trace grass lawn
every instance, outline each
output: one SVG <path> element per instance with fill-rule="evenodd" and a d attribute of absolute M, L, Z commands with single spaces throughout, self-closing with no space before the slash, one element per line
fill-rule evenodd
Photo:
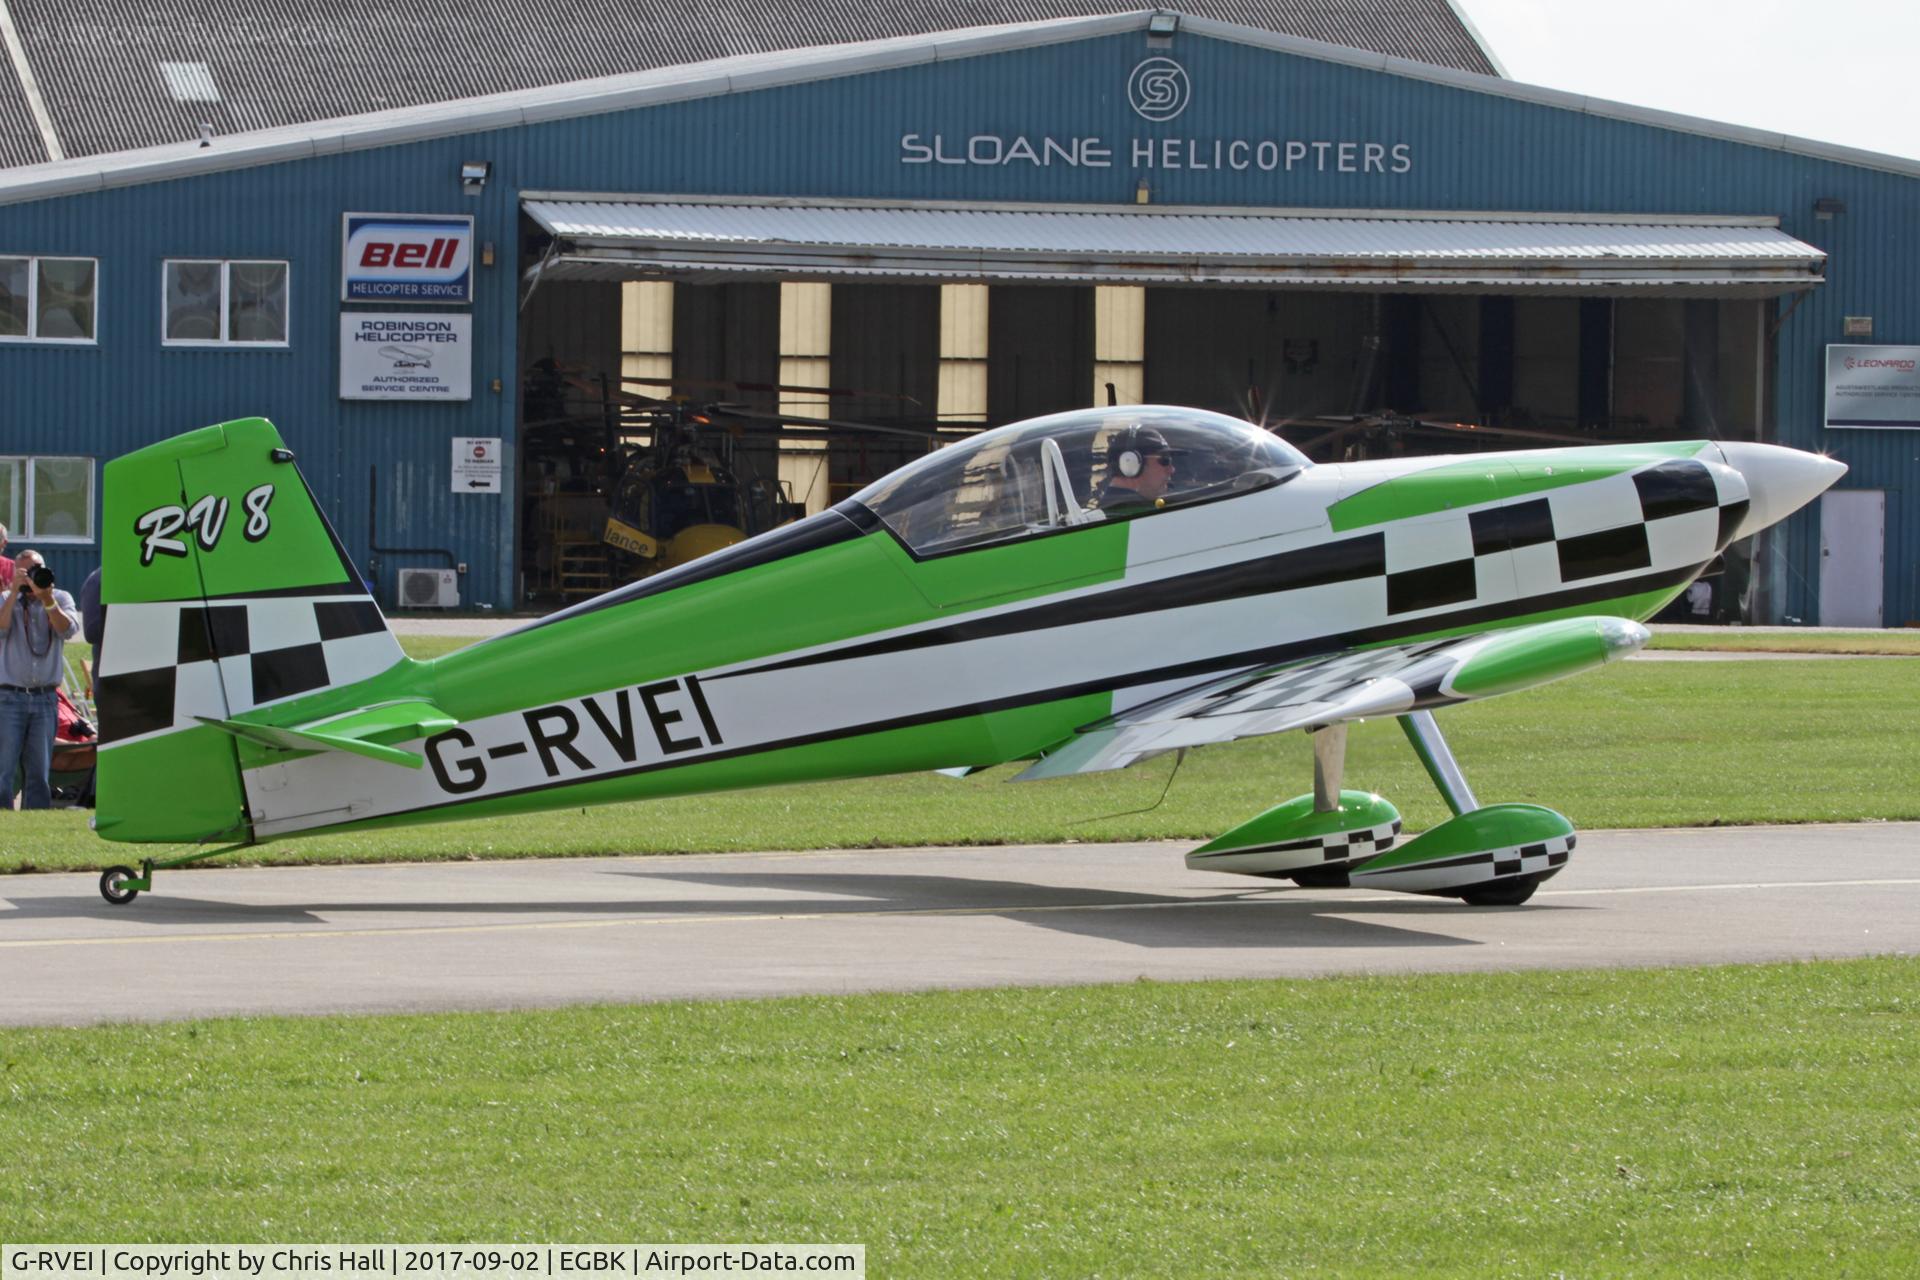
<path fill-rule="evenodd" d="M 1624 663 L 1560 684 L 1440 712 L 1451 741 L 1481 800 L 1546 803 L 1584 828 L 1920 818 L 1920 662 L 1781 661 L 1737 664 Z M 929 774 L 798 786 L 516 817 L 277 841 L 229 858 L 249 862 L 323 862 L 1167 838 L 1206 839 L 1311 786 L 1311 748 L 1302 733 L 1192 751 L 1160 807 L 1150 809 L 1168 778 L 1171 757 L 1120 772 L 1009 786 L 1013 765 L 959 780 Z M 111 845 L 92 836 L 82 811 L 0 814 L 0 870 L 93 868 L 165 854 L 174 847 Z M 1446 812 L 1394 722 L 1357 726 L 1351 735 L 1346 785 L 1374 789 L 1392 798 L 1415 830 L 1444 820 Z"/>
<path fill-rule="evenodd" d="M 0 1126 L 7 1135 L 0 1215 L 8 1241 L 864 1241 L 873 1275 L 1912 1275 L 1920 1221 L 1920 960 L 1890 959 L 1755 967 L 1117 986 L 401 1017 L 249 1020 L 0 1033 Z"/>
<path fill-rule="evenodd" d="M 1920 656 L 1920 629 L 1847 631 L 1815 631 L 1797 632 L 1772 629 L 1757 632 L 1738 628 L 1720 628 L 1710 632 L 1669 632 L 1657 628 L 1649 648 L 1657 650 L 1717 650 L 1721 651 Z"/>

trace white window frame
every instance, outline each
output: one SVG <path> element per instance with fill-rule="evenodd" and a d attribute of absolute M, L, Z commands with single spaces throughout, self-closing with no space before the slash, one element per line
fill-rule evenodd
<path fill-rule="evenodd" d="M 100 325 L 99 295 L 100 291 L 100 267 L 98 258 L 84 255 L 0 253 L 0 259 L 26 260 L 28 264 L 27 333 L 23 335 L 0 334 L 0 343 L 98 346 Z M 92 304 L 93 334 L 88 337 L 41 337 L 37 332 L 39 317 L 40 264 L 44 261 L 84 261 L 93 264 L 93 281 Z"/>
<path fill-rule="evenodd" d="M 0 510 L 0 524 L 6 524 L 10 544 L 18 547 L 29 544 L 92 545 L 95 541 L 98 495 L 98 459 L 91 455 L 37 455 L 9 454 L 0 456 L 0 465 L 19 464 L 18 511 Z M 82 460 L 86 463 L 88 476 L 85 527 L 87 531 L 83 536 L 41 534 L 36 527 L 34 468 L 41 460 L 50 461 Z"/>
<path fill-rule="evenodd" d="M 164 258 L 161 265 L 160 304 L 161 308 L 160 327 L 162 346 L 172 348 L 211 348 L 241 350 L 290 348 L 293 313 L 290 260 L 262 258 L 220 259 L 201 257 Z M 279 340 L 237 340 L 227 338 L 231 287 L 231 268 L 236 264 L 277 264 L 285 269 L 287 307 L 286 336 Z M 167 337 L 168 313 L 167 277 L 170 266 L 179 265 L 217 265 L 220 269 L 220 303 L 218 325 L 220 337 L 209 339 L 180 339 Z"/>

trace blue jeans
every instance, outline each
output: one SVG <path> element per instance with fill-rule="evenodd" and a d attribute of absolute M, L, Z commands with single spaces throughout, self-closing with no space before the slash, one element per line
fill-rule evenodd
<path fill-rule="evenodd" d="M 0 688 L 0 776 L 9 788 L 7 800 L 10 805 L 16 763 L 22 769 L 23 809 L 47 809 L 51 807 L 50 762 L 57 724 L 57 698 L 52 690 L 32 694 Z"/>

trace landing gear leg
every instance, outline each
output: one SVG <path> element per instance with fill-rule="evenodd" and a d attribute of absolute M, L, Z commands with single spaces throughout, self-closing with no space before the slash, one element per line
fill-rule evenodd
<path fill-rule="evenodd" d="M 1422 710 L 1397 717 L 1399 724 L 1443 799 L 1456 817 L 1481 807 L 1454 758 L 1431 712 Z"/>
<path fill-rule="evenodd" d="M 1557 873 L 1566 862 L 1575 842 L 1573 828 L 1564 816 L 1539 806 L 1522 804 L 1480 805 L 1430 712 L 1416 711 L 1398 717 L 1401 727 L 1453 817 L 1408 842 L 1380 854 L 1352 869 L 1349 878 L 1353 885 L 1459 898 L 1474 906 L 1516 906 L 1530 898 L 1539 883 Z"/>
<path fill-rule="evenodd" d="M 1314 754 L 1314 811 L 1322 813 L 1339 810 L 1347 735 L 1347 727 L 1344 722 L 1314 730 L 1311 737 Z"/>

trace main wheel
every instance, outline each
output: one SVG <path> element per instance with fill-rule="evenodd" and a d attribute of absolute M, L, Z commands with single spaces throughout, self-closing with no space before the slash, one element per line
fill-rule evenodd
<path fill-rule="evenodd" d="M 1538 886 L 1538 880 L 1531 878 L 1498 881 L 1464 891 L 1459 895 L 1466 904 L 1476 906 L 1516 906 L 1524 903 L 1531 898 Z"/>
<path fill-rule="evenodd" d="M 134 871 L 127 866 L 116 866 L 106 869 L 101 875 L 99 883 L 100 892 L 107 903 L 114 905 L 126 905 L 138 897 L 139 889 L 125 888 L 125 882 L 136 879 Z"/>

